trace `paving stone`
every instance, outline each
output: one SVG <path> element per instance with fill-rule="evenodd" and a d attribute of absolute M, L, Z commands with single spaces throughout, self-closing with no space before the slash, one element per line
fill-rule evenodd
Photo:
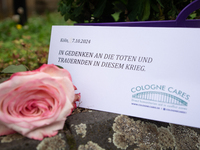
<path fill-rule="evenodd" d="M 163 149 L 170 150 L 174 149 L 179 150 L 191 150 L 200 150 L 200 129 L 177 125 L 165 123 L 132 117 L 124 116 L 122 115 L 92 110 L 92 111 L 75 114 L 68 117 L 65 125 L 64 129 L 60 131 L 58 135 L 50 138 L 46 138 L 42 141 L 39 141 L 26 138 L 19 134 L 12 134 L 5 136 L 0 136 L 0 150 L 55 150 L 53 149 L 60 150 L 118 150 L 122 149 L 131 150 L 159 150 Z"/>
<path fill-rule="evenodd" d="M 13 136 L 11 135 L 4 136 L 0 137 L 0 142 L 1 140 L 0 146 L 0 150 L 36 150 L 37 145 L 41 142 L 40 141 L 34 140 L 29 139 L 25 137 L 20 137 L 19 139 L 19 135 L 15 134 Z"/>
<path fill-rule="evenodd" d="M 66 135 L 64 132 L 61 132 L 56 135 L 56 136 L 48 138 L 45 138 L 41 141 L 31 139 L 21 136 L 23 135 L 17 134 L 12 134 L 5 136 L 1 136 L 0 139 L 0 150 L 69 150 L 70 148 L 67 142 Z"/>
<path fill-rule="evenodd" d="M 70 150 L 70 148 L 67 142 L 66 135 L 65 136 L 64 132 L 62 132 L 53 137 L 43 139 L 37 146 L 36 149 L 39 150 Z"/>
<path fill-rule="evenodd" d="M 116 114 L 92 110 L 92 112 L 86 112 L 73 115 L 69 117 L 68 118 L 66 122 L 67 127 L 68 127 L 72 134 L 75 140 L 76 144 L 76 148 L 77 150 L 80 146 L 81 145 L 86 145 L 89 143 L 91 146 L 91 143 L 97 143 L 99 147 L 106 149 L 112 149 L 116 148 L 112 142 L 112 137 L 114 132 L 112 128 L 112 127 L 114 120 L 118 115 Z"/>
<path fill-rule="evenodd" d="M 66 122 L 67 127 L 71 133 L 70 134 L 74 141 L 75 149 L 82 150 L 96 149 L 101 150 L 113 149 L 140 150 L 162 150 L 160 149 L 173 150 L 171 149 L 181 150 L 184 146 L 184 150 L 188 150 L 192 149 L 197 150 L 200 148 L 200 139 L 199 132 L 200 134 L 200 129 L 177 125 L 156 121 L 131 117 L 110 113 L 98 111 L 93 111 L 91 112 L 86 112 L 73 115 L 69 117 Z"/>

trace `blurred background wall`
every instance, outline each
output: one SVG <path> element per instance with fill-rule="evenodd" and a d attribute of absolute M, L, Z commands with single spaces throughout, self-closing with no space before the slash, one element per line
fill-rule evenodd
<path fill-rule="evenodd" d="M 49 12 L 56 11 L 58 7 L 58 4 L 59 0 L 25 0 L 26 4 L 26 7 L 27 15 L 30 16 L 34 14 L 42 14 L 46 12 Z M 0 20 L 4 19 L 8 17 L 12 17 L 14 14 L 14 1 L 17 1 L 15 0 L 0 0 Z M 19 1 L 21 0 L 17 0 Z"/>

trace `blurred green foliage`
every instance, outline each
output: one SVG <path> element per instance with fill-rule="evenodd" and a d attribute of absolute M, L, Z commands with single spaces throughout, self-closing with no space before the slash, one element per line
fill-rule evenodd
<path fill-rule="evenodd" d="M 71 21 L 65 22 L 59 13 L 50 13 L 52 14 L 48 14 L 41 16 L 35 16 L 31 17 L 28 19 L 28 23 L 24 26 L 17 25 L 11 18 L 5 19 L 7 20 L 0 21 L 0 71 L 1 71 L 8 66 L 14 64 L 12 65 L 17 65 L 22 64 L 26 66 L 31 70 L 35 69 L 42 65 L 42 64 L 47 63 L 48 53 L 49 48 L 50 40 L 51 29 L 52 25 L 65 25 L 74 24 Z"/>
<path fill-rule="evenodd" d="M 156 20 L 171 20 L 175 19 L 181 10 L 191 2 L 193 1 L 191 0 L 98 0 L 100 1 L 94 0 L 60 0 L 58 10 L 64 18 L 66 20 L 70 19 L 79 23 L 88 22 L 111 22 L 118 21 L 122 22 L 127 21 L 135 21 Z M 189 17 L 189 19 L 199 18 L 197 17 L 200 15 L 200 11 L 198 10 L 193 13 Z M 119 16 L 117 18 L 112 15 L 117 13 Z"/>

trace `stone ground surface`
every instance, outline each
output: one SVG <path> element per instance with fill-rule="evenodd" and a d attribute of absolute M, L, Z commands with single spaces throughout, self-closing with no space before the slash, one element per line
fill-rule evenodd
<path fill-rule="evenodd" d="M 122 149 L 131 150 L 194 150 L 200 150 L 200 129 L 160 122 L 143 119 L 105 112 L 97 111 L 93 110 L 89 110 L 85 112 L 76 113 L 68 117 L 66 121 L 64 129 L 59 132 L 56 136 L 50 138 L 46 138 L 41 141 L 34 140 L 26 138 L 19 134 L 12 134 L 5 136 L 0 136 L 0 150 L 118 150 Z M 4 80 L 0 79 L 0 83 Z"/>
<path fill-rule="evenodd" d="M 39 141 L 26 138 L 19 134 L 12 134 L 5 136 L 0 136 L 0 150 L 67 150 L 118 150 L 122 149 L 133 150 L 158 150 L 162 149 L 171 150 L 175 149 L 180 150 L 198 150 L 200 147 L 200 129 L 171 124 L 148 120 L 125 116 L 111 113 L 92 110 L 88 110 L 90 111 L 73 114 L 67 118 L 66 123 L 64 129 L 60 131 L 58 135 L 50 138 L 46 138 L 42 141 Z"/>

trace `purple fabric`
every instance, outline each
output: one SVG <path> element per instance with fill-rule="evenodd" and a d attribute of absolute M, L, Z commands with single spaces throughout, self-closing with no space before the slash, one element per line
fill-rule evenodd
<path fill-rule="evenodd" d="M 74 25 L 92 26 L 119 26 L 134 27 L 132 26 L 139 27 L 184 27 L 199 28 L 200 26 L 200 19 L 192 20 L 186 20 L 186 19 L 190 13 L 191 14 L 194 11 L 198 9 L 200 9 L 200 0 L 195 0 L 184 8 L 179 14 L 176 19 L 177 20 L 173 20 L 157 21 L 144 21 L 126 22 L 119 22 L 101 23 L 79 23 Z"/>

